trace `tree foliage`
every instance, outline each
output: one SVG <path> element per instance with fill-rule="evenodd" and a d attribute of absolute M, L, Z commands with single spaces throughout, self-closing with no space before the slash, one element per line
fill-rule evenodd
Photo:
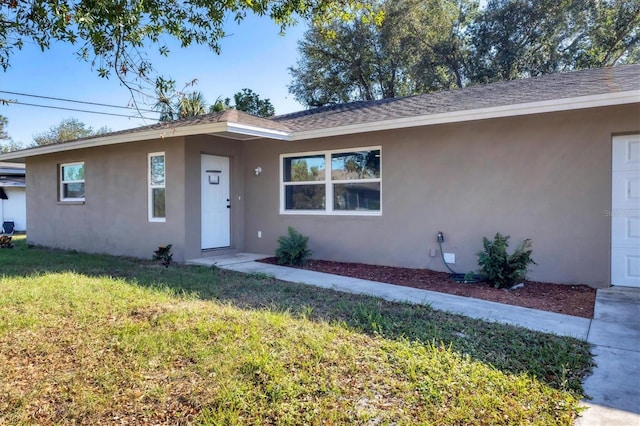
<path fill-rule="evenodd" d="M 10 139 L 10 138 L 6 130 L 6 126 L 8 125 L 8 119 L 0 114 L 0 140 L 6 140 Z"/>
<path fill-rule="evenodd" d="M 195 91 L 181 97 L 179 101 L 177 106 L 179 119 L 201 115 L 206 114 L 207 112 L 207 108 L 206 101 L 202 93 Z"/>
<path fill-rule="evenodd" d="M 269 17 L 283 28 L 295 22 L 296 17 L 318 19 L 328 19 L 339 15 L 344 6 L 359 7 L 356 0 L 166 0 L 140 1 L 106 0 L 99 1 L 82 0 L 5 0 L 0 3 L 0 67 L 5 69 L 10 65 L 12 56 L 26 44 L 35 44 L 43 50 L 58 42 L 69 43 L 78 47 L 77 53 L 80 58 L 87 60 L 100 76 L 109 77 L 115 74 L 131 91 L 138 91 L 159 88 L 166 92 L 173 85 L 173 81 L 155 75 L 152 63 L 147 52 L 153 47 L 162 55 L 170 54 L 167 40 L 177 40 L 183 48 L 195 44 L 207 45 L 215 52 L 220 52 L 220 42 L 225 35 L 224 24 L 230 19 L 240 22 L 250 13 Z"/>
<path fill-rule="evenodd" d="M 60 124 L 51 127 L 48 131 L 34 135 L 32 146 L 40 146 L 53 144 L 66 141 L 98 135 L 110 132 L 111 130 L 104 126 L 96 130 L 80 121 L 74 118 L 61 120 Z"/>
<path fill-rule="evenodd" d="M 8 119 L 0 114 L 0 153 L 4 153 L 18 150 L 22 148 L 21 144 L 14 142 L 7 132 L 6 128 L 8 124 Z"/>
<path fill-rule="evenodd" d="M 470 28 L 471 50 L 470 60 L 467 65 L 470 82 L 484 82 L 529 77 L 566 70 L 614 65 L 638 60 L 640 35 L 640 2 L 636 0 L 622 0 L 589 2 L 581 0 L 489 0 L 487 7 Z"/>
<path fill-rule="evenodd" d="M 254 115 L 264 117 L 269 117 L 275 115 L 275 109 L 269 99 L 261 99 L 259 95 L 250 89 L 245 88 L 238 92 L 234 96 L 235 105 L 231 105 L 231 99 L 227 98 L 222 100 L 219 96 L 213 104 L 208 105 L 202 93 L 198 91 L 177 94 L 177 99 L 174 103 L 167 96 L 159 95 L 159 101 L 155 104 L 155 109 L 160 112 L 160 121 L 168 121 L 203 115 L 207 113 L 220 112 L 233 108 Z"/>
<path fill-rule="evenodd" d="M 270 100 L 271 99 L 260 99 L 259 95 L 250 89 L 245 88 L 241 91 L 236 93 L 234 97 L 235 104 L 234 108 L 240 111 L 243 111 L 256 116 L 265 117 L 272 117 L 275 113 L 275 109 Z"/>
<path fill-rule="evenodd" d="M 402 96 L 453 87 L 461 86 L 463 72 L 460 68 L 464 32 L 477 7 L 476 1 L 468 0 L 387 0 L 378 4 L 377 12 L 384 17 L 380 22 L 369 19 L 367 15 L 359 15 L 351 21 L 335 20 L 325 24 L 312 26 L 299 44 L 299 50 L 302 56 L 295 67 L 289 69 L 294 81 L 288 88 L 298 101 L 309 106 L 318 106 L 358 100 L 369 100 Z"/>
<path fill-rule="evenodd" d="M 337 20 L 313 25 L 298 44 L 301 58 L 295 67 L 290 68 L 292 80 L 289 90 L 299 102 L 312 107 L 361 100 L 381 99 L 416 94 L 492 81 L 520 78 L 567 70 L 611 65 L 640 61 L 640 0 L 491 0 L 480 10 L 478 0 L 380 0 L 375 11 L 385 18 L 380 21 L 371 20 L 368 15 L 357 15 L 351 20 Z"/>

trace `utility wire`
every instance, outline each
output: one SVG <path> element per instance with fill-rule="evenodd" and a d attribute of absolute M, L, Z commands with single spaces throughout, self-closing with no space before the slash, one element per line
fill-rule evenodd
<path fill-rule="evenodd" d="M 142 112 L 150 112 L 154 113 L 158 111 L 146 109 L 139 109 L 134 107 L 126 106 L 115 105 L 100 103 L 85 101 L 76 100 L 46 96 L 15 92 L 7 91 L 0 90 L 0 93 L 4 93 L 14 95 L 31 97 L 52 100 L 84 104 L 91 105 L 131 110 L 136 110 Z"/>
<path fill-rule="evenodd" d="M 102 115 L 106 115 L 119 117 L 132 118 L 137 118 L 151 120 L 157 120 L 156 118 L 152 118 L 141 116 L 130 115 L 113 113 L 96 111 L 85 110 L 72 108 L 63 107 L 47 105 L 43 105 L 27 103 L 19 101 L 10 102 L 15 105 L 20 105 L 36 107 L 55 109 L 62 110 L 78 112 L 97 114 Z"/>

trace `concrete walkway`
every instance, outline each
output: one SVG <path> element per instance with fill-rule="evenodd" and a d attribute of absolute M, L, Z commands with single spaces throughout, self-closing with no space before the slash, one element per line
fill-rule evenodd
<path fill-rule="evenodd" d="M 222 268 L 247 273 L 265 273 L 281 280 L 306 284 L 351 293 L 370 295 L 391 301 L 430 305 L 432 308 L 481 319 L 525 327 L 533 330 L 578 338 L 592 343 L 597 366 L 584 383 L 585 393 L 593 399 L 583 402 L 587 408 L 576 422 L 578 426 L 612 425 L 619 426 L 640 426 L 640 289 L 617 287 L 597 290 L 594 319 L 589 319 L 519 307 L 418 289 L 256 262 L 255 260 L 270 256 L 247 253 L 237 253 L 191 260 L 188 264 L 208 266 L 215 265 Z"/>

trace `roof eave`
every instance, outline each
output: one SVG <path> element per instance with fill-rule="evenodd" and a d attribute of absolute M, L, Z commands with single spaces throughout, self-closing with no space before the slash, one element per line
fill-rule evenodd
<path fill-rule="evenodd" d="M 29 157 L 61 152 L 95 147 L 173 137 L 179 137 L 206 134 L 241 140 L 265 138 L 286 141 L 294 141 L 369 132 L 487 119 L 517 116 L 636 103 L 640 103 L 640 89 L 620 92 L 525 103 L 424 115 L 303 131 L 292 132 L 226 121 L 211 123 L 177 126 L 168 125 L 162 128 L 135 132 L 127 132 L 119 134 L 44 146 L 18 151 L 0 154 L 0 161 L 23 162 Z"/>
<path fill-rule="evenodd" d="M 228 123 L 227 131 L 234 134 L 241 135 L 243 139 L 259 139 L 264 138 L 282 140 L 291 140 L 291 132 L 288 131 L 269 129 L 256 126 L 252 126 L 238 123 Z"/>
<path fill-rule="evenodd" d="M 628 91 L 551 100 L 491 107 L 424 115 L 342 126 L 294 132 L 291 139 L 293 141 L 360 133 L 398 129 L 487 119 L 508 117 L 600 107 L 620 105 L 635 103 L 640 103 L 640 90 Z"/>
<path fill-rule="evenodd" d="M 267 138 L 283 140 L 290 140 L 290 133 L 285 131 L 269 129 L 229 122 L 218 122 L 214 123 L 199 124 L 186 126 L 172 126 L 168 124 L 166 128 L 119 134 L 42 146 L 19 151 L 0 154 L 0 161 L 24 162 L 29 157 L 81 149 L 125 143 L 144 141 L 157 139 L 188 136 L 206 134 L 241 140 L 257 138 Z"/>

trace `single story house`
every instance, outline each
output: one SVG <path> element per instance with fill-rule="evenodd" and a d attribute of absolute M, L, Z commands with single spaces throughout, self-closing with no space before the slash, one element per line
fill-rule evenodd
<path fill-rule="evenodd" d="M 444 270 L 436 238 L 438 230 L 445 234 L 445 250 L 456 256 L 451 266 L 460 272 L 477 269 L 477 253 L 482 247 L 482 236 L 492 238 L 496 232 L 511 236 L 512 247 L 525 238 L 532 238 L 535 262 L 528 277 L 539 281 L 607 287 L 613 285 L 640 286 L 640 64 L 556 74 L 408 97 L 322 107 L 267 119 L 232 110 L 0 155 L 0 161 L 27 162 L 27 194 L 28 240 L 32 244 L 148 258 L 159 245 L 172 243 L 175 261 L 184 261 L 228 249 L 270 254 L 289 225 L 309 237 L 314 258 Z"/>
<path fill-rule="evenodd" d="M 23 165 L 12 163 L 0 163 L 0 228 L 5 221 L 14 222 L 14 231 L 26 231 L 26 206 L 25 169 Z"/>

